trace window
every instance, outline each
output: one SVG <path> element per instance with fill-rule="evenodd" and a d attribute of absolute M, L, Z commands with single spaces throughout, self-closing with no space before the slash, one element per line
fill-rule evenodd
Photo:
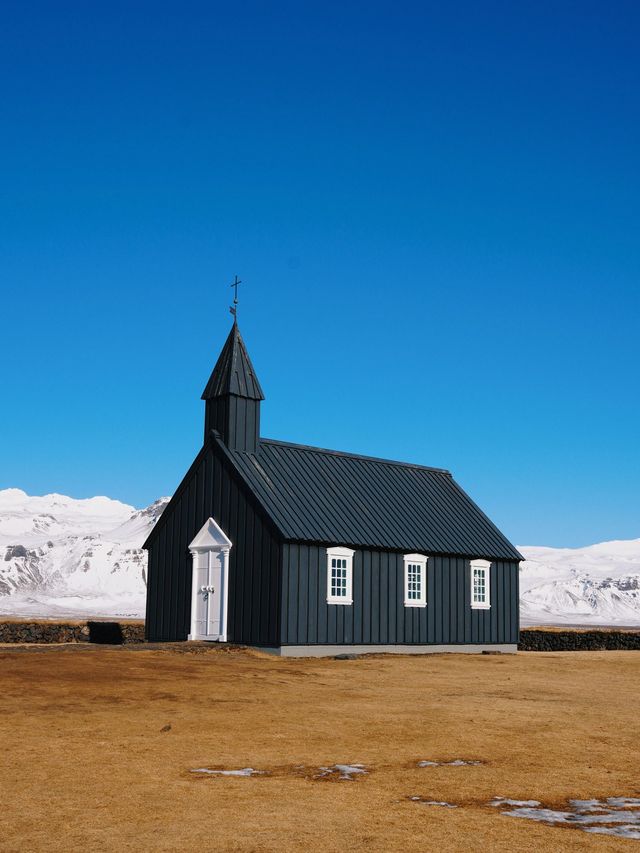
<path fill-rule="evenodd" d="M 490 609 L 490 569 L 491 563 L 485 560 L 473 560 L 470 565 L 471 569 L 471 607 L 475 609 Z"/>
<path fill-rule="evenodd" d="M 426 597 L 426 575 L 427 557 L 419 554 L 410 554 L 404 556 L 404 576 L 405 580 L 404 585 L 405 590 L 404 599 L 404 607 L 425 607 L 427 602 Z"/>
<path fill-rule="evenodd" d="M 354 551 L 343 547 L 327 548 L 327 604 L 338 604 L 351 605 L 353 601 L 352 596 L 352 567 Z"/>

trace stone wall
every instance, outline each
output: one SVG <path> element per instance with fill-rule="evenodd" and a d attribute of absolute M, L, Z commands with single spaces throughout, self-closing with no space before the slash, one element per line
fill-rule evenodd
<path fill-rule="evenodd" d="M 40 620 L 8 620 L 0 623 L 0 643 L 93 643 L 116 644 L 144 642 L 144 621 L 75 621 L 59 622 Z M 584 651 L 607 650 L 640 650 L 640 631 L 591 630 L 522 629 L 520 633 L 520 641 L 517 648 L 521 651 Z"/>
<path fill-rule="evenodd" d="M 627 631 L 600 629 L 588 630 L 522 629 L 520 633 L 520 640 L 517 648 L 521 651 L 588 651 L 611 650 L 640 650 L 640 631 Z"/>
<path fill-rule="evenodd" d="M 12 620 L 0 623 L 0 643 L 74 643 L 83 642 L 119 644 L 144 641 L 144 621 L 136 621 L 116 622 L 112 621 L 58 622 L 40 620 L 30 621 Z"/>

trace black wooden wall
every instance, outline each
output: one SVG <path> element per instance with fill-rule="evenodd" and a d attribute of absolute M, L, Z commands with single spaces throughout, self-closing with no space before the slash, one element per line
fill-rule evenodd
<path fill-rule="evenodd" d="M 280 625 L 281 567 L 280 546 L 276 533 L 239 482 L 236 475 L 214 445 L 207 443 L 195 461 L 160 520 L 148 548 L 148 569 L 146 627 L 147 639 L 154 641 L 186 640 L 190 629 L 192 562 L 188 546 L 207 519 L 213 517 L 232 541 L 229 572 L 228 639 L 233 642 L 272 646 L 279 645 Z"/>
<path fill-rule="evenodd" d="M 208 438 L 210 430 L 214 429 L 219 432 L 227 447 L 237 450 L 254 453 L 258 446 L 260 426 L 260 401 L 241 397 L 232 394 L 207 400 L 205 406 L 205 443 Z"/>
<path fill-rule="evenodd" d="M 459 557 L 430 556 L 427 566 L 427 607 L 404 607 L 404 565 L 402 553 L 356 550 L 353 560 L 353 605 L 331 605 L 326 603 L 327 577 L 326 548 L 312 545 L 287 544 L 283 546 L 281 644 L 420 644 L 517 643 L 519 627 L 518 598 L 518 564 L 514 562 L 493 562 L 491 568 L 491 606 L 489 610 L 472 609 L 470 605 L 470 576 L 469 561 Z"/>

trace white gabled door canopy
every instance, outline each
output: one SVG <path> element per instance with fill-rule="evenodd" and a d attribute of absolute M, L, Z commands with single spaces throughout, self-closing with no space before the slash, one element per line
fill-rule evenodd
<path fill-rule="evenodd" d="M 232 547 L 232 543 L 221 528 L 213 518 L 209 518 L 189 545 L 190 552 L 198 552 L 204 550 L 228 550 Z"/>
<path fill-rule="evenodd" d="M 229 553 L 232 546 L 232 542 L 213 518 L 209 518 L 189 546 L 192 557 L 191 628 L 188 640 L 227 641 L 228 584 L 229 568 Z"/>

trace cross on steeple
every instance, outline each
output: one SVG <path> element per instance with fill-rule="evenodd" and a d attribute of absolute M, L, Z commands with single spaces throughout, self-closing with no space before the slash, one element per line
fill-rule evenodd
<path fill-rule="evenodd" d="M 237 318 L 238 291 L 238 286 L 241 282 L 241 281 L 236 274 L 234 282 L 231 284 L 231 288 L 234 288 L 234 295 L 233 306 L 230 307 L 230 311 L 233 316 Z"/>

